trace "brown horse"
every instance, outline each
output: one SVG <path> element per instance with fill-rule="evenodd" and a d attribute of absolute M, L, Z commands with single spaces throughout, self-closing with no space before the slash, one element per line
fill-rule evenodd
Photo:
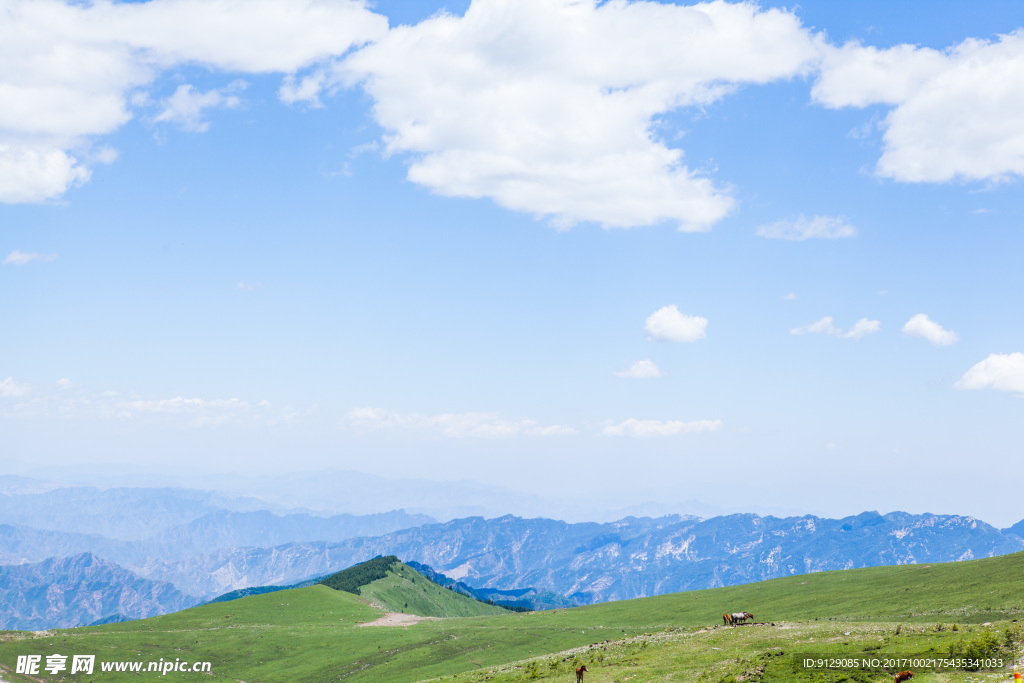
<path fill-rule="evenodd" d="M 723 617 L 724 625 L 729 626 L 727 625 L 732 625 L 732 618 L 730 614 L 726 613 L 727 614 L 723 614 Z"/>
<path fill-rule="evenodd" d="M 907 680 L 913 677 L 914 675 L 912 671 L 907 670 L 899 673 L 895 675 L 894 683 L 902 683 Z"/>
<path fill-rule="evenodd" d="M 582 665 L 576 669 L 576 679 L 577 683 L 582 683 L 584 677 L 584 673 L 588 672 L 587 665 Z"/>

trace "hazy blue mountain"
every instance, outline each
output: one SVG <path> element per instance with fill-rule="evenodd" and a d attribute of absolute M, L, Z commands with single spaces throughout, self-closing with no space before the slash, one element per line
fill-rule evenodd
<path fill-rule="evenodd" d="M 130 541 L 111 539 L 100 535 L 38 529 L 22 525 L 0 524 L 0 564 L 16 564 L 89 552 L 110 561 L 129 566 L 154 558 L 177 560 L 214 551 L 218 549 L 251 546 L 274 546 L 292 542 L 337 541 L 360 536 L 374 536 L 433 522 L 432 518 L 422 515 L 411 515 L 400 510 L 366 516 L 342 515 L 319 517 L 307 514 L 276 515 L 268 511 L 242 512 L 217 510 L 185 524 L 162 530 L 144 540 Z"/>
<path fill-rule="evenodd" d="M 63 487 L 37 493 L 0 493 L 0 522 L 56 531 L 85 534 L 97 534 L 117 540 L 140 540 L 165 529 L 186 523 L 221 509 L 244 510 L 261 510 L 260 501 L 228 497 L 211 492 L 177 488 L 125 488 Z"/>
<path fill-rule="evenodd" d="M 396 554 L 404 560 L 418 561 L 474 587 L 507 590 L 529 588 L 563 594 L 580 604 L 757 581 L 781 576 L 825 570 L 919 562 L 955 561 L 1024 550 L 1024 541 L 968 516 L 871 512 L 838 520 L 810 516 L 779 518 L 746 514 L 717 517 L 705 520 L 690 517 L 630 518 L 607 524 L 565 522 L 509 516 L 493 519 L 473 517 L 399 531 L 378 537 L 350 539 L 339 543 L 293 543 L 270 548 L 229 548 L 177 562 L 152 561 L 134 568 L 143 576 L 168 581 L 188 593 L 210 596 L 249 586 L 292 583 L 311 576 L 330 573 L 378 555 Z"/>
<path fill-rule="evenodd" d="M 181 610 L 199 603 L 199 599 L 182 593 L 171 584 L 142 578 L 119 566 L 87 554 L 16 566 L 0 566 L 0 629 L 37 630 L 118 620 L 142 618 Z"/>
<path fill-rule="evenodd" d="M 1005 534 L 1013 534 L 1022 538 L 1024 538 L 1024 520 L 1022 520 L 1007 528 L 1001 531 Z"/>
<path fill-rule="evenodd" d="M 362 536 L 371 537 L 435 522 L 433 518 L 423 515 L 413 515 L 400 510 L 368 515 L 354 515 L 346 514 L 322 517 L 305 514 L 276 515 L 268 511 L 238 512 L 219 510 L 180 526 L 165 530 L 135 545 L 142 549 L 136 557 L 181 558 L 203 554 L 217 548 L 259 546 L 275 546 L 293 542 L 336 541 Z"/>

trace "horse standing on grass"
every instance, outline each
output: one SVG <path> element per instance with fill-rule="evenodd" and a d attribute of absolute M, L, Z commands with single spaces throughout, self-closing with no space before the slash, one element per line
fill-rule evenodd
<path fill-rule="evenodd" d="M 913 677 L 914 675 L 912 671 L 907 670 L 899 673 L 895 675 L 894 683 L 902 683 L 907 680 Z"/>
<path fill-rule="evenodd" d="M 584 673 L 588 672 L 587 665 L 582 665 L 576 669 L 576 679 L 577 683 L 582 683 L 584 677 Z"/>
<path fill-rule="evenodd" d="M 730 614 L 726 613 L 727 614 L 723 614 L 723 619 L 725 627 L 726 626 L 732 625 L 732 618 Z"/>
<path fill-rule="evenodd" d="M 748 619 L 753 619 L 754 615 L 748 612 L 742 612 L 738 613 L 732 613 L 730 616 L 731 623 L 735 624 L 744 623 Z"/>

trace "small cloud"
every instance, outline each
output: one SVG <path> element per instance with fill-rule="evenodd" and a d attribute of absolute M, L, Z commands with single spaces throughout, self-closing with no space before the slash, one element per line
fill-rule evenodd
<path fill-rule="evenodd" d="M 263 284 L 260 282 L 251 282 L 239 281 L 234 287 L 235 290 L 243 292 L 251 292 L 260 290 L 263 288 Z"/>
<path fill-rule="evenodd" d="M 834 326 L 832 317 L 828 316 L 808 325 L 791 329 L 790 333 L 795 335 L 812 334 L 823 334 L 843 338 L 850 338 L 858 340 L 869 334 L 880 332 L 880 321 L 863 318 L 857 321 L 850 330 L 845 332 L 840 328 Z"/>
<path fill-rule="evenodd" d="M 73 387 L 73 384 L 71 380 L 67 378 L 62 378 L 57 381 L 57 388 L 64 390 L 69 389 Z"/>
<path fill-rule="evenodd" d="M 780 239 L 792 241 L 803 241 L 809 239 L 828 239 L 851 238 L 858 234 L 856 228 L 847 222 L 846 217 L 815 216 L 808 220 L 804 215 L 800 215 L 795 221 L 779 221 L 758 227 L 756 231 L 756 235 L 771 239 Z"/>
<path fill-rule="evenodd" d="M 829 450 L 833 450 L 837 448 L 836 444 L 830 442 L 825 445 L 825 448 Z"/>
<path fill-rule="evenodd" d="M 57 254 L 44 254 L 32 252 L 22 252 L 16 249 L 6 257 L 2 263 L 4 265 L 24 266 L 33 261 L 54 261 L 58 256 Z"/>
<path fill-rule="evenodd" d="M 972 211 L 972 214 L 979 215 L 991 213 L 995 213 L 995 210 L 987 208 L 980 208 Z"/>
<path fill-rule="evenodd" d="M 616 425 L 608 425 L 601 431 L 604 436 L 627 436 L 643 438 L 647 437 L 668 436 L 691 433 L 720 430 L 724 423 L 720 420 L 699 420 L 686 422 L 680 421 L 639 420 L 634 418 L 630 418 Z"/>
<path fill-rule="evenodd" d="M 794 291 L 789 293 L 781 296 L 780 298 L 784 300 L 796 300 L 797 296 Z"/>
<path fill-rule="evenodd" d="M 956 342 L 960 338 L 954 331 L 946 330 L 939 324 L 929 319 L 927 315 L 922 313 L 914 316 L 905 324 L 901 331 L 908 336 L 924 338 L 936 346 L 948 346 Z"/>
<path fill-rule="evenodd" d="M 880 290 L 877 292 L 879 296 L 887 296 L 888 293 L 887 290 Z"/>
<path fill-rule="evenodd" d="M 676 305 L 663 307 L 652 314 L 646 319 L 645 328 L 649 340 L 656 341 L 679 342 L 693 342 L 705 337 L 708 320 L 702 317 L 685 315 L 679 311 Z"/>
<path fill-rule="evenodd" d="M 238 108 L 241 104 L 241 100 L 235 93 L 245 89 L 248 84 L 241 80 L 236 80 L 225 88 L 212 90 L 205 92 L 198 92 L 189 84 L 180 85 L 173 94 L 162 102 L 164 109 L 152 120 L 156 122 L 171 123 L 188 132 L 206 132 L 211 124 L 202 118 L 205 110 L 221 108 Z"/>
<path fill-rule="evenodd" d="M 11 376 L 3 380 L 0 380 L 0 397 L 10 398 L 23 396 L 29 393 L 30 389 L 28 385 L 16 382 Z"/>
<path fill-rule="evenodd" d="M 618 377 L 632 379 L 656 378 L 664 376 L 662 372 L 653 361 L 648 359 L 634 362 L 629 368 L 613 373 Z"/>
<path fill-rule="evenodd" d="M 119 153 L 117 149 L 107 146 L 103 146 L 98 149 L 91 155 L 91 159 L 97 163 L 106 164 L 111 164 L 119 158 Z"/>
<path fill-rule="evenodd" d="M 991 354 L 986 358 L 969 369 L 953 386 L 957 389 L 966 390 L 989 389 L 1024 394 L 1024 353 L 1017 353 L 1005 354 Z"/>

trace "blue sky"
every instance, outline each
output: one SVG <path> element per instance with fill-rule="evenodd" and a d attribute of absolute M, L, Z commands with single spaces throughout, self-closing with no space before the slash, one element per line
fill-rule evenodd
<path fill-rule="evenodd" d="M 668 502 L 742 497 L 753 508 L 783 508 L 838 515 L 869 509 L 966 513 L 1005 526 L 1024 516 L 1011 483 L 1022 478 L 1024 338 L 1020 177 L 1024 172 L 1024 12 L 1017 3 L 807 3 L 793 9 L 722 3 L 694 6 L 589 2 L 301 3 L 156 0 L 131 5 L 10 2 L 0 43 L 0 240 L 0 445 L 9 472 L 151 471 L 175 475 L 240 469 L 266 473 L 333 468 L 436 479 L 470 478 L 554 497 L 576 488 L 597 500 Z"/>

